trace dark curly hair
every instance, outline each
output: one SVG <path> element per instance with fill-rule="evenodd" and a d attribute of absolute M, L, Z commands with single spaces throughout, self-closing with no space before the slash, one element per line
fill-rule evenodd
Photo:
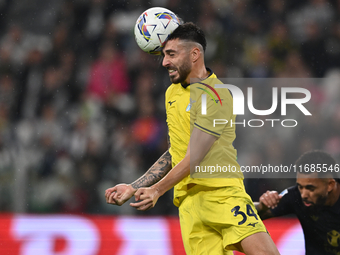
<path fill-rule="evenodd" d="M 336 166 L 339 167 L 339 166 L 335 161 L 333 157 L 329 154 L 320 150 L 315 150 L 313 151 L 307 152 L 300 156 L 296 162 L 295 164 L 298 172 L 301 173 L 306 174 L 310 174 L 317 171 L 318 177 L 322 178 L 326 178 L 330 176 L 331 176 L 339 183 L 340 183 L 340 179 L 338 173 L 337 173 L 339 170 L 336 171 Z M 322 170 L 316 171 L 311 171 L 311 165 L 315 165 L 315 170 L 318 163 L 321 169 Z"/>
<path fill-rule="evenodd" d="M 188 22 L 178 26 L 168 38 L 167 41 L 176 39 L 185 40 L 186 40 L 198 43 L 202 46 L 204 51 L 205 51 L 206 47 L 206 40 L 205 35 L 202 29 L 193 23 L 192 22 Z"/>

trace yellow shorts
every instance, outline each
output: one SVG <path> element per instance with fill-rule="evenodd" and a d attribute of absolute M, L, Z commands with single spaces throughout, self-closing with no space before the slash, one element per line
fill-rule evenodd
<path fill-rule="evenodd" d="M 188 195 L 182 202 L 179 207 L 179 212 L 181 229 L 184 246 L 187 255 L 225 255 L 233 254 L 232 250 L 244 251 L 238 250 L 234 245 L 249 236 L 255 233 L 267 231 L 257 212 L 249 195 L 241 187 L 230 187 L 214 188 L 197 185 L 188 191 Z"/>

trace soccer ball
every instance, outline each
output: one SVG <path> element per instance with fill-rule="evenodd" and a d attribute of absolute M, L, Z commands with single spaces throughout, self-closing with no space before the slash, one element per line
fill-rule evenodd
<path fill-rule="evenodd" d="M 165 8 L 159 7 L 155 7 L 147 10 L 143 12 L 137 20 L 136 24 L 134 29 L 135 39 L 139 47 L 144 51 L 150 54 L 156 55 L 160 55 L 163 47 L 169 35 L 179 26 L 180 22 L 177 16 L 171 11 Z"/>

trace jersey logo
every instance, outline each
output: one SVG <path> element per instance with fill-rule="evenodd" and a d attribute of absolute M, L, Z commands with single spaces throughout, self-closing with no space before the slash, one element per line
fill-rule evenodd
<path fill-rule="evenodd" d="M 190 102 L 187 107 L 186 110 L 186 112 L 189 112 L 191 108 L 192 104 L 196 102 L 197 101 L 190 98 Z"/>
<path fill-rule="evenodd" d="M 167 102 L 171 105 L 170 106 L 175 102 L 177 101 L 175 99 L 174 101 L 171 101 Z"/>
<path fill-rule="evenodd" d="M 254 222 L 256 223 L 250 223 L 246 226 L 250 226 L 255 227 L 255 225 L 259 222 Z"/>
<path fill-rule="evenodd" d="M 332 245 L 334 247 L 339 247 L 340 245 L 340 233 L 335 230 L 333 230 L 327 233 L 327 239 L 330 245 Z"/>
<path fill-rule="evenodd" d="M 218 99 L 210 99 L 216 102 L 214 103 L 217 103 L 221 101 Z M 220 100 L 223 101 L 223 99 Z"/>
<path fill-rule="evenodd" d="M 199 82 L 199 84 L 206 86 L 208 88 L 217 96 L 218 100 L 216 101 L 213 95 L 207 90 L 203 88 L 199 87 L 197 88 L 200 89 L 207 93 L 212 99 L 213 100 L 214 100 L 216 104 L 217 104 L 219 101 L 222 107 L 222 101 L 219 95 L 215 89 L 211 86 L 207 84 Z"/>
<path fill-rule="evenodd" d="M 314 215 L 312 215 L 311 218 L 315 221 L 317 221 L 319 217 Z"/>

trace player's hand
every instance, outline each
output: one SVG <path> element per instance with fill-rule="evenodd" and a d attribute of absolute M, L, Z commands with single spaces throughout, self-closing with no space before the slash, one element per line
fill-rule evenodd
<path fill-rule="evenodd" d="M 121 206 L 122 205 L 134 195 L 137 190 L 132 187 L 131 185 L 125 184 L 119 184 L 115 186 L 106 190 L 105 193 L 106 202 L 109 204 Z"/>
<path fill-rule="evenodd" d="M 132 203 L 130 203 L 131 206 L 136 208 L 138 210 L 144 211 L 150 209 L 154 207 L 157 201 L 160 196 L 159 190 L 153 187 L 148 187 L 150 188 L 139 188 L 135 194 L 135 200 L 140 202 Z"/>
<path fill-rule="evenodd" d="M 280 200 L 282 197 L 282 195 L 280 195 L 276 192 L 278 191 L 268 191 L 262 195 L 259 200 L 260 204 L 261 208 L 262 206 L 262 210 L 265 209 L 265 210 L 269 208 L 271 209 L 275 208 L 278 204 Z"/>

